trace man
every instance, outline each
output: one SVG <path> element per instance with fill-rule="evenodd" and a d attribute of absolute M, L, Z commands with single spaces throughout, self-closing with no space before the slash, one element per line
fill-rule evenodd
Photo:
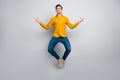
<path fill-rule="evenodd" d="M 58 63 L 58 67 L 63 68 L 65 63 L 65 61 L 67 57 L 71 51 L 71 46 L 69 40 L 67 36 L 66 30 L 66 26 L 67 24 L 69 28 L 72 29 L 76 27 L 80 22 L 84 21 L 83 17 L 82 19 L 81 17 L 80 20 L 74 24 L 71 24 L 68 18 L 62 14 L 63 7 L 59 4 L 58 3 L 55 7 L 56 11 L 57 14 L 53 17 L 52 17 L 47 25 L 40 21 L 39 18 L 35 18 L 35 21 L 40 24 L 43 28 L 47 29 L 48 30 L 53 24 L 54 31 L 51 39 L 49 43 L 48 50 L 48 51 L 51 55 L 57 59 Z M 60 57 L 56 52 L 54 49 L 56 45 L 58 42 L 61 42 L 64 46 L 66 50 L 65 51 L 63 57 Z"/>

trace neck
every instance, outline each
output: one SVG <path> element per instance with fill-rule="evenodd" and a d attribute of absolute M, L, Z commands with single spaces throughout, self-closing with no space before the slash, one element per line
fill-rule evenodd
<path fill-rule="evenodd" d="M 57 14 L 57 16 L 61 16 L 63 14 L 61 13 L 59 14 Z"/>

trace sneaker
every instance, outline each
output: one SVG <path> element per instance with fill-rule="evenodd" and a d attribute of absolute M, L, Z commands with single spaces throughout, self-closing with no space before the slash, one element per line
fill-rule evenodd
<path fill-rule="evenodd" d="M 58 66 L 59 68 L 63 68 L 64 66 L 64 61 L 61 57 L 58 61 Z"/>

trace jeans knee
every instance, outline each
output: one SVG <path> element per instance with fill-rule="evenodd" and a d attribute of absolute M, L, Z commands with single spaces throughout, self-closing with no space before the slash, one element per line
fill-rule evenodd
<path fill-rule="evenodd" d="M 51 53 L 53 50 L 50 48 L 48 48 L 48 52 Z"/>
<path fill-rule="evenodd" d="M 70 47 L 69 49 L 66 49 L 66 50 L 69 54 L 71 51 Z"/>

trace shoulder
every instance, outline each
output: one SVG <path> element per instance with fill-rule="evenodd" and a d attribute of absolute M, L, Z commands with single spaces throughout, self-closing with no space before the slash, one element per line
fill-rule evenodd
<path fill-rule="evenodd" d="M 63 15 L 63 17 L 67 22 L 69 19 L 67 16 Z"/>
<path fill-rule="evenodd" d="M 62 16 L 67 19 L 68 19 L 68 17 L 64 15 Z"/>
<path fill-rule="evenodd" d="M 55 18 L 55 16 L 54 16 L 50 18 L 50 20 L 54 20 Z"/>

